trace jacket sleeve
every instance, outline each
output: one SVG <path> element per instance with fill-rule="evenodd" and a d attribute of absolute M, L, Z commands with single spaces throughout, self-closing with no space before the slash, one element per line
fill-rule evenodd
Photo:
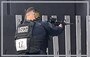
<path fill-rule="evenodd" d="M 46 30 L 48 34 L 52 36 L 56 36 L 60 34 L 64 29 L 64 28 L 57 26 L 55 26 L 48 22 L 42 22 L 42 24 Z"/>

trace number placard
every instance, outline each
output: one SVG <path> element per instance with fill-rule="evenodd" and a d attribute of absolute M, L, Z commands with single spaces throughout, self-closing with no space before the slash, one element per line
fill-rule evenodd
<path fill-rule="evenodd" d="M 17 51 L 26 50 L 27 48 L 27 38 L 22 38 L 24 39 L 18 39 L 14 42 L 16 42 L 16 49 Z"/>

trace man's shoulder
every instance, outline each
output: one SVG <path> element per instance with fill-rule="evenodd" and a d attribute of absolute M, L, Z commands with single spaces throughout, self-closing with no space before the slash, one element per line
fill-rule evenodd
<path fill-rule="evenodd" d="M 52 24 L 49 22 L 41 22 L 41 25 L 47 28 L 52 27 Z"/>
<path fill-rule="evenodd" d="M 43 21 L 42 20 L 41 24 L 45 25 L 49 24 L 49 22 Z"/>

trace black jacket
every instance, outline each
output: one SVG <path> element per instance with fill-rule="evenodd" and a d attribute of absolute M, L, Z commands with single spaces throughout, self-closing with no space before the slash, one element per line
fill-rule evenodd
<path fill-rule="evenodd" d="M 49 35 L 50 36 L 55 36 L 60 34 L 63 30 L 63 28 L 56 26 L 55 26 L 48 22 L 44 22 L 36 20 L 37 21 L 24 21 L 23 25 L 24 24 L 27 24 L 25 23 L 30 24 L 35 23 L 34 28 L 33 26 L 32 36 L 32 40 L 30 44 L 30 49 L 29 53 L 32 54 L 36 54 L 34 53 L 38 54 L 36 53 L 42 54 L 46 54 L 46 50 L 48 42 Z"/>

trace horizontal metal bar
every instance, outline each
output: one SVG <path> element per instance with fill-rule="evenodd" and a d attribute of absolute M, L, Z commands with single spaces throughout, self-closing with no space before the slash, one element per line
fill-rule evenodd
<path fill-rule="evenodd" d="M 1 3 L 88 3 L 88 1 L 1 1 Z"/>
<path fill-rule="evenodd" d="M 1 55 L 4 56 L 88 56 L 86 55 Z"/>

